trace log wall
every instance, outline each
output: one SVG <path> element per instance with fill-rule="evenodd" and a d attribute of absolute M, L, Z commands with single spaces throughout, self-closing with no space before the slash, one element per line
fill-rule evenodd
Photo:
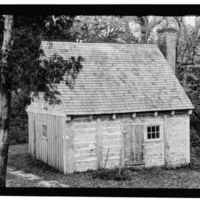
<path fill-rule="evenodd" d="M 169 166 L 179 166 L 181 165 L 190 163 L 190 135 L 189 118 L 186 114 L 185 116 L 173 116 L 168 118 L 166 126 L 167 126 L 167 133 L 166 131 L 167 139 L 167 143 L 166 147 L 167 153 L 167 160 L 166 164 Z"/>
<path fill-rule="evenodd" d="M 186 164 L 190 162 L 189 143 L 189 116 L 185 114 L 172 116 L 168 115 L 158 116 L 146 116 L 133 118 L 129 117 L 121 117 L 114 120 L 107 118 L 98 118 L 94 120 L 82 119 L 78 118 L 66 123 L 66 127 L 65 137 L 69 140 L 65 140 L 65 145 L 64 149 L 65 153 L 65 173 L 71 173 L 77 171 L 95 170 L 99 168 L 111 168 L 123 166 L 124 162 L 124 155 L 123 132 L 126 128 L 127 124 L 132 124 L 133 126 L 142 125 L 144 126 L 143 132 L 144 142 L 143 146 L 144 152 L 144 167 L 161 166 L 168 163 L 172 166 L 179 164 Z M 151 141 L 147 139 L 147 125 L 160 125 L 160 133 L 161 137 L 157 140 L 153 140 Z"/>

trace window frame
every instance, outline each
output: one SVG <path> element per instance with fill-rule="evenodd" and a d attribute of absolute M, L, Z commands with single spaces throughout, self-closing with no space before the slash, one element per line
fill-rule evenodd
<path fill-rule="evenodd" d="M 42 138 L 46 140 L 48 140 L 47 126 L 47 124 L 46 123 L 42 123 Z M 44 130 L 43 127 L 46 127 L 46 137 L 43 133 Z"/>
<path fill-rule="evenodd" d="M 145 142 L 149 142 L 160 141 L 162 140 L 163 133 L 162 128 L 162 124 L 146 124 L 145 129 Z M 159 138 L 148 138 L 148 127 L 155 127 L 155 129 L 157 125 L 159 128 Z M 156 130 L 155 133 L 156 135 Z"/>

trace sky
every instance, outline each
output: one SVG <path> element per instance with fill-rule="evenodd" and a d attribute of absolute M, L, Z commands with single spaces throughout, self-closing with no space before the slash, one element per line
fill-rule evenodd
<path fill-rule="evenodd" d="M 195 17 L 197 16 L 188 16 L 186 17 L 185 18 L 185 22 L 191 25 L 192 26 L 194 26 L 195 22 Z"/>

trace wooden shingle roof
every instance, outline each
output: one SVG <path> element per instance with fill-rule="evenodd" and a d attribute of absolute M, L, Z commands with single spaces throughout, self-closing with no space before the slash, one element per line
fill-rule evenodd
<path fill-rule="evenodd" d="M 193 106 L 184 91 L 161 52 L 155 44 L 122 44 L 100 43 L 85 43 L 63 42 L 51 42 L 43 41 L 41 46 L 44 51 L 45 56 L 49 57 L 55 54 L 62 56 L 66 59 L 72 56 L 76 57 L 80 56 L 84 58 L 82 71 L 79 74 L 74 89 L 69 89 L 63 81 L 58 87 L 61 94 L 61 99 L 65 107 L 66 115 L 81 115 L 121 113 L 168 110 L 172 110 L 193 109 Z"/>

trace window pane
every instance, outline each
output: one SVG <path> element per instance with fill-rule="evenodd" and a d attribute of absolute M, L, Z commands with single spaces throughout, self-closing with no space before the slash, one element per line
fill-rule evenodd
<path fill-rule="evenodd" d="M 148 133 L 147 138 L 150 139 L 151 139 L 151 133 Z"/>
<path fill-rule="evenodd" d="M 160 138 L 160 126 L 147 126 L 147 139 L 153 139 Z"/>
<path fill-rule="evenodd" d="M 156 138 L 160 138 L 160 136 L 159 132 L 156 132 Z"/>
<path fill-rule="evenodd" d="M 45 137 L 47 137 L 47 128 L 46 124 L 42 124 L 42 135 Z"/>

